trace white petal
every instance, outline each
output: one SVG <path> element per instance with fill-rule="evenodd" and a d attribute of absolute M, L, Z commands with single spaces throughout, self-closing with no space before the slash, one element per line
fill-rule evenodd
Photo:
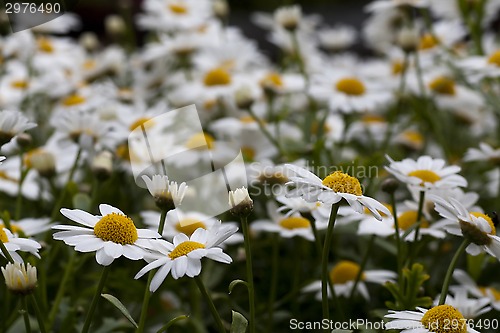
<path fill-rule="evenodd" d="M 100 265 L 107 266 L 111 264 L 114 260 L 114 258 L 106 254 L 103 248 L 102 248 L 96 252 L 96 260 Z"/>
<path fill-rule="evenodd" d="M 171 261 L 167 261 L 164 266 L 160 268 L 156 274 L 154 276 L 151 282 L 150 289 L 151 292 L 155 292 L 159 287 L 161 284 L 165 279 L 170 271 L 172 267 L 173 262 Z"/>

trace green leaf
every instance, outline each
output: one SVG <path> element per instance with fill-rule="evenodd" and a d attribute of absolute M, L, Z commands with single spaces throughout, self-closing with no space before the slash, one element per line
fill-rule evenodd
<path fill-rule="evenodd" d="M 173 325 L 175 323 L 180 320 L 186 319 L 189 317 L 186 315 L 181 315 L 176 317 L 175 317 L 168 322 L 161 328 L 157 331 L 157 333 L 161 333 L 167 331 L 169 327 Z"/>
<path fill-rule="evenodd" d="M 138 328 L 138 326 L 124 305 L 117 298 L 112 295 L 108 294 L 101 294 L 101 296 L 107 300 L 117 308 L 130 322 L 136 328 Z"/>
<path fill-rule="evenodd" d="M 232 311 L 232 322 L 231 326 L 230 333 L 245 333 L 248 325 L 248 321 L 243 315 L 238 312 L 234 311 Z"/>
<path fill-rule="evenodd" d="M 231 294 L 233 289 L 236 285 L 241 284 L 245 285 L 248 290 L 248 283 L 245 281 L 238 279 L 234 280 L 229 284 L 229 294 Z"/>

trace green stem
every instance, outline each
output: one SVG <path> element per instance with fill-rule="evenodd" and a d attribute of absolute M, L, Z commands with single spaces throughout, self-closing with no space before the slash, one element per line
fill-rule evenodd
<path fill-rule="evenodd" d="M 109 266 L 105 266 L 102 272 L 102 274 L 100 280 L 93 298 L 91 304 L 89 311 L 85 320 L 84 327 L 83 325 L 82 333 L 87 333 L 89 330 L 92 320 L 93 315 L 95 311 L 103 289 L 109 272 Z"/>
<path fill-rule="evenodd" d="M 67 193 L 67 185 L 73 180 L 74 174 L 78 165 L 78 164 L 82 151 L 80 147 L 75 158 L 75 160 L 69 174 L 67 183 L 64 185 L 61 193 L 55 205 L 54 206 L 51 216 L 51 222 L 55 221 L 59 213 L 59 209 L 60 209 Z"/>
<path fill-rule="evenodd" d="M 277 284 L 278 280 L 279 251 L 279 239 L 278 234 L 273 234 L 272 255 L 271 280 L 269 296 L 268 313 L 268 319 L 267 332 L 272 332 L 273 330 L 274 311 L 275 305 Z"/>
<path fill-rule="evenodd" d="M 329 311 L 329 306 L 328 289 L 329 281 L 328 260 L 330 249 L 331 242 L 332 242 L 334 227 L 336 221 L 337 213 L 340 205 L 341 204 L 337 203 L 332 206 L 329 221 L 326 235 L 323 249 L 322 260 L 322 301 L 323 319 L 329 320 L 330 316 Z M 335 292 L 334 288 L 331 288 L 332 296 L 337 303 L 339 302 Z M 338 311 L 342 312 L 341 307 L 337 305 Z M 328 333 L 328 330 L 324 331 Z"/>
<path fill-rule="evenodd" d="M 0 248 L 2 252 L 6 258 L 9 262 L 14 263 L 14 261 L 12 257 L 2 241 L 0 239 Z"/>
<path fill-rule="evenodd" d="M 76 251 L 71 251 L 70 257 L 68 262 L 65 268 L 64 274 L 61 281 L 57 292 L 56 297 L 52 306 L 49 314 L 48 323 L 47 327 L 50 329 L 54 323 L 59 307 L 64 295 L 67 283 L 72 273 L 76 257 Z"/>
<path fill-rule="evenodd" d="M 194 279 L 201 293 L 207 302 L 212 315 L 217 325 L 218 329 L 220 333 L 226 333 L 226 331 L 223 324 L 219 314 L 203 282 L 200 277 L 201 276 L 195 276 Z"/>
<path fill-rule="evenodd" d="M 28 308 L 27 301 L 27 296 L 23 296 L 22 299 L 22 307 L 21 311 L 23 312 L 23 315 L 26 333 L 31 333 L 31 328 L 29 318 Z"/>
<path fill-rule="evenodd" d="M 396 203 L 395 199 L 395 195 L 393 191 L 390 196 L 391 203 L 394 222 L 395 236 L 397 251 L 397 265 L 398 283 L 401 289 L 402 287 L 402 280 L 403 282 L 402 275 L 403 258 L 402 253 L 402 245 L 400 235 L 400 231 L 397 213 Z"/>
<path fill-rule="evenodd" d="M 251 108 L 248 108 L 247 110 L 251 116 L 253 120 L 257 122 L 259 128 L 266 138 L 278 149 L 279 153 L 283 156 L 285 156 L 284 152 L 278 140 L 273 137 L 262 122 L 262 120 L 258 118 L 256 114 L 253 112 Z"/>
<path fill-rule="evenodd" d="M 30 297 L 33 307 L 34 308 L 38 323 L 40 332 L 42 333 L 46 333 L 47 331 L 45 327 L 44 318 L 42 312 L 41 312 L 35 295 L 31 293 Z"/>
<path fill-rule="evenodd" d="M 460 246 L 457 250 L 448 268 L 443 285 L 438 305 L 443 305 L 445 302 L 448 290 L 451 280 L 452 275 L 457 263 L 460 256 L 465 250 L 470 243 L 470 241 L 466 239 L 464 239 Z"/>
<path fill-rule="evenodd" d="M 418 243 L 419 234 L 420 230 L 421 222 L 423 214 L 423 207 L 425 200 L 425 191 L 420 191 L 419 201 L 418 206 L 417 216 L 416 220 L 417 226 L 415 229 L 415 233 L 413 242 L 412 243 L 412 254 L 410 258 L 410 266 L 416 258 L 417 254 L 417 250 L 418 248 L 416 244 Z"/>
<path fill-rule="evenodd" d="M 150 291 L 150 285 L 154 275 L 155 271 L 156 270 L 152 270 L 148 272 L 148 277 L 146 287 L 144 293 L 141 311 L 140 319 L 138 327 L 136 331 L 138 333 L 142 333 L 144 330 L 147 315 L 149 304 L 150 298 L 152 293 Z M 162 210 L 160 217 L 158 229 L 158 234 L 162 235 L 164 227 L 167 211 Z"/>
<path fill-rule="evenodd" d="M 20 218 L 23 197 L 22 194 L 22 186 L 25 178 L 27 174 L 28 173 L 23 170 L 24 168 L 24 164 L 23 151 L 21 150 L 19 154 L 20 163 L 20 167 L 19 170 L 20 178 L 18 182 L 18 191 L 16 201 L 15 215 L 15 219 L 17 222 Z"/>
<path fill-rule="evenodd" d="M 371 253 L 372 249 L 376 236 L 377 235 L 372 235 L 369 240 L 365 254 L 360 265 L 360 268 L 356 276 L 355 281 L 349 296 L 349 304 L 351 304 L 353 298 L 358 285 L 365 269 L 366 264 Z"/>
<path fill-rule="evenodd" d="M 249 299 L 250 320 L 249 321 L 249 333 L 255 333 L 255 310 L 254 287 L 253 278 L 252 259 L 250 243 L 250 233 L 247 218 L 245 217 L 241 217 L 241 222 L 244 239 L 245 252 L 247 276 Z"/>

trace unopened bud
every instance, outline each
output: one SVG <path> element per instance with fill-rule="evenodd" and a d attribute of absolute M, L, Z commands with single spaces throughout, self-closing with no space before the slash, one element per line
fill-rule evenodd
<path fill-rule="evenodd" d="M 25 295 L 32 293 L 36 286 L 37 282 L 37 272 L 36 267 L 32 267 L 28 262 L 26 265 L 18 262 L 13 263 L 8 263 L 4 269 L 2 266 L 1 270 L 3 274 L 7 288 L 12 292 L 16 294 Z"/>
<path fill-rule="evenodd" d="M 38 150 L 33 153 L 26 154 L 26 163 L 28 167 L 32 167 L 34 169 L 38 172 L 40 176 L 47 178 L 53 177 L 56 173 L 56 165 L 54 156 L 52 153 L 42 150 Z"/>
<path fill-rule="evenodd" d="M 251 106 L 254 102 L 254 97 L 251 90 L 248 86 L 244 86 L 235 91 L 235 100 L 238 107 L 238 108 L 243 109 L 247 109 L 251 107 Z"/>
<path fill-rule="evenodd" d="M 32 143 L 32 137 L 30 134 L 26 133 L 21 133 L 17 135 L 16 140 L 17 144 L 23 149 L 25 149 L 29 147 Z"/>
<path fill-rule="evenodd" d="M 102 181 L 108 179 L 112 173 L 113 169 L 113 154 L 108 151 L 102 151 L 93 159 L 91 168 L 93 172 L 97 179 Z"/>
<path fill-rule="evenodd" d="M 416 30 L 412 28 L 402 28 L 399 32 L 396 37 L 396 41 L 403 51 L 408 53 L 413 52 L 416 50 L 419 44 L 419 36 Z"/>
<path fill-rule="evenodd" d="M 248 191 L 245 187 L 243 187 L 229 192 L 229 200 L 230 212 L 234 215 L 240 217 L 245 217 L 249 215 L 253 210 L 253 201 L 250 197 Z"/>
<path fill-rule="evenodd" d="M 226 0 L 215 0 L 213 3 L 212 7 L 213 11 L 217 17 L 222 18 L 226 17 L 227 16 L 229 12 L 229 8 L 227 3 Z"/>
<path fill-rule="evenodd" d="M 79 44 L 88 51 L 92 51 L 96 50 L 99 46 L 99 41 L 95 33 L 91 32 L 84 32 L 86 33 L 82 33 L 79 39 Z"/>
<path fill-rule="evenodd" d="M 122 17 L 121 17 L 117 15 L 110 15 L 105 18 L 105 26 L 107 33 L 113 36 L 115 36 L 122 35 L 126 30 L 126 26 L 125 22 Z"/>
<path fill-rule="evenodd" d="M 297 5 L 292 6 L 283 7 L 276 10 L 274 14 L 274 18 L 277 23 L 287 30 L 291 31 L 295 31 L 299 25 L 302 17 L 301 7 Z"/>

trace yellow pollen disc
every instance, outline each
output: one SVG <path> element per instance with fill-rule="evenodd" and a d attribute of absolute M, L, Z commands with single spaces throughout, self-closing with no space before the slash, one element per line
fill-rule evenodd
<path fill-rule="evenodd" d="M 348 78 L 344 78 L 340 80 L 335 84 L 335 88 L 339 91 L 344 93 L 348 95 L 357 96 L 363 95 L 364 94 L 366 89 L 364 83 L 359 80 L 355 78 L 350 77 Z"/>
<path fill-rule="evenodd" d="M 247 146 L 242 146 L 241 149 L 243 157 L 247 160 L 252 161 L 255 159 L 256 153 L 255 149 L 251 147 Z"/>
<path fill-rule="evenodd" d="M 422 318 L 421 322 L 426 329 L 435 333 L 467 333 L 467 326 L 464 318 L 462 314 L 455 308 L 449 305 L 440 305 L 432 308 L 427 311 Z"/>
<path fill-rule="evenodd" d="M 0 230 L 0 241 L 4 242 L 2 243 L 6 243 L 8 242 L 8 238 L 6 233 L 3 229 L 3 227 L 1 227 Z"/>
<path fill-rule="evenodd" d="M 127 216 L 115 213 L 111 213 L 102 217 L 96 224 L 94 227 L 94 234 L 98 237 L 105 241 L 112 241 L 112 242 L 124 245 L 127 244 L 133 244 L 138 238 L 137 230 L 132 220 Z"/>
<path fill-rule="evenodd" d="M 309 228 L 310 226 L 310 221 L 307 219 L 303 217 L 297 216 L 294 216 L 283 219 L 279 223 L 282 227 L 290 230 L 302 228 Z"/>
<path fill-rule="evenodd" d="M 75 93 L 76 94 L 72 94 L 63 99 L 62 104 L 65 106 L 72 106 L 76 105 L 81 104 L 86 101 L 84 97 L 80 95 Z"/>
<path fill-rule="evenodd" d="M 91 70 L 95 68 L 96 66 L 96 61 L 91 59 L 87 60 L 83 63 L 83 69 L 87 70 Z"/>
<path fill-rule="evenodd" d="M 492 287 L 479 287 L 479 288 L 483 295 L 488 296 L 488 294 L 491 294 L 494 298 L 496 301 L 500 301 L 500 291 Z"/>
<path fill-rule="evenodd" d="M 434 172 L 429 170 L 416 170 L 409 173 L 408 172 L 408 176 L 416 177 L 422 180 L 422 183 L 426 182 L 429 183 L 435 183 L 435 182 L 440 180 L 442 178 Z"/>
<path fill-rule="evenodd" d="M 169 4 L 168 7 L 172 13 L 179 15 L 183 15 L 187 13 L 188 12 L 188 8 L 184 5 L 180 3 L 171 3 L 173 4 Z"/>
<path fill-rule="evenodd" d="M 204 78 L 204 82 L 205 86 L 210 86 L 227 85 L 231 83 L 231 77 L 229 73 L 226 69 L 220 68 L 216 68 L 206 73 Z"/>
<path fill-rule="evenodd" d="M 253 119 L 251 116 L 243 116 L 239 118 L 242 123 L 248 124 L 255 123 L 254 117 Z"/>
<path fill-rule="evenodd" d="M 403 72 L 404 66 L 403 62 L 399 61 L 394 61 L 392 64 L 391 71 L 393 75 L 397 75 Z"/>
<path fill-rule="evenodd" d="M 404 139 L 408 140 L 409 142 L 417 144 L 421 144 L 423 142 L 423 138 L 421 134 L 419 132 L 413 131 L 405 131 L 402 135 Z"/>
<path fill-rule="evenodd" d="M 269 172 L 262 172 L 258 177 L 259 182 L 266 184 L 274 185 L 275 184 L 284 184 L 289 181 L 288 177 L 281 172 L 278 171 L 273 173 Z"/>
<path fill-rule="evenodd" d="M 427 50 L 433 48 L 439 44 L 439 39 L 430 34 L 424 34 L 420 39 L 419 45 L 419 49 L 422 50 Z"/>
<path fill-rule="evenodd" d="M 11 224 L 10 226 L 11 232 L 16 234 L 23 233 L 23 230 L 19 227 L 15 225 Z M 6 227 L 4 224 L 0 224 L 0 229 L 2 232 L 4 227 L 5 229 Z"/>
<path fill-rule="evenodd" d="M 334 284 L 344 284 L 350 281 L 355 281 L 356 278 L 360 270 L 360 266 L 354 262 L 345 260 L 342 260 L 331 269 L 329 274 L 331 282 Z M 361 276 L 361 281 L 365 279 L 365 275 L 363 272 Z"/>
<path fill-rule="evenodd" d="M 54 49 L 52 42 L 47 38 L 45 38 L 41 37 L 43 38 L 39 38 L 37 42 L 39 50 L 46 53 L 51 53 L 55 50 Z"/>
<path fill-rule="evenodd" d="M 488 63 L 495 65 L 499 67 L 500 67 L 500 50 L 498 50 L 496 51 L 490 55 L 488 59 Z"/>
<path fill-rule="evenodd" d="M 185 146 L 190 149 L 204 148 L 209 149 L 213 149 L 215 139 L 211 135 L 204 133 L 198 133 L 194 135 L 186 142 Z"/>
<path fill-rule="evenodd" d="M 479 217 L 484 219 L 487 221 L 491 228 L 491 232 L 488 234 L 492 235 L 496 235 L 496 228 L 492 220 L 488 215 L 478 212 L 472 212 L 469 214 L 475 217 Z"/>
<path fill-rule="evenodd" d="M 448 95 L 455 95 L 456 91 L 455 86 L 455 82 L 449 78 L 448 78 L 444 76 L 440 76 L 429 83 L 429 88 L 434 92 L 439 94 Z"/>
<path fill-rule="evenodd" d="M 385 118 L 379 115 L 373 114 L 367 114 L 362 116 L 361 121 L 366 124 L 370 124 L 383 123 L 385 122 Z"/>
<path fill-rule="evenodd" d="M 145 129 L 151 128 L 154 124 L 154 121 L 151 121 L 151 118 L 145 117 L 141 117 L 135 121 L 129 126 L 129 130 L 132 131 L 137 128 L 143 126 L 145 127 Z"/>
<path fill-rule="evenodd" d="M 12 82 L 11 83 L 11 87 L 17 89 L 24 89 L 28 88 L 29 84 L 29 82 L 25 80 L 17 80 Z"/>
<path fill-rule="evenodd" d="M 260 82 L 261 85 L 265 87 L 283 87 L 283 82 L 281 77 L 278 73 L 274 72 L 267 74 Z"/>
<path fill-rule="evenodd" d="M 353 194 L 358 196 L 362 195 L 362 191 L 360 183 L 358 179 L 340 171 L 336 171 L 324 178 L 322 182 L 323 185 L 328 187 L 332 189 L 333 191 L 341 193 L 346 193 Z"/>
<path fill-rule="evenodd" d="M 178 231 L 185 234 L 185 235 L 190 236 L 199 228 L 206 229 L 206 225 L 202 222 L 196 219 L 192 218 L 186 218 L 176 224 L 175 228 Z"/>
<path fill-rule="evenodd" d="M 398 216 L 398 227 L 402 230 L 406 230 L 416 223 L 417 221 L 418 212 L 416 211 L 406 211 Z M 423 219 L 420 225 L 420 228 L 427 228 L 429 227 L 429 223 L 427 220 Z"/>
<path fill-rule="evenodd" d="M 318 121 L 313 121 L 311 125 L 311 133 L 315 135 L 317 135 L 319 131 L 320 128 L 319 123 Z M 331 130 L 330 125 L 329 127 L 327 123 L 323 124 L 323 133 L 329 133 Z"/>
<path fill-rule="evenodd" d="M 186 241 L 176 246 L 173 251 L 168 254 L 168 255 L 171 259 L 175 259 L 179 257 L 184 256 L 191 252 L 192 251 L 197 249 L 201 249 L 205 248 L 205 245 L 197 242 L 191 241 Z"/>

